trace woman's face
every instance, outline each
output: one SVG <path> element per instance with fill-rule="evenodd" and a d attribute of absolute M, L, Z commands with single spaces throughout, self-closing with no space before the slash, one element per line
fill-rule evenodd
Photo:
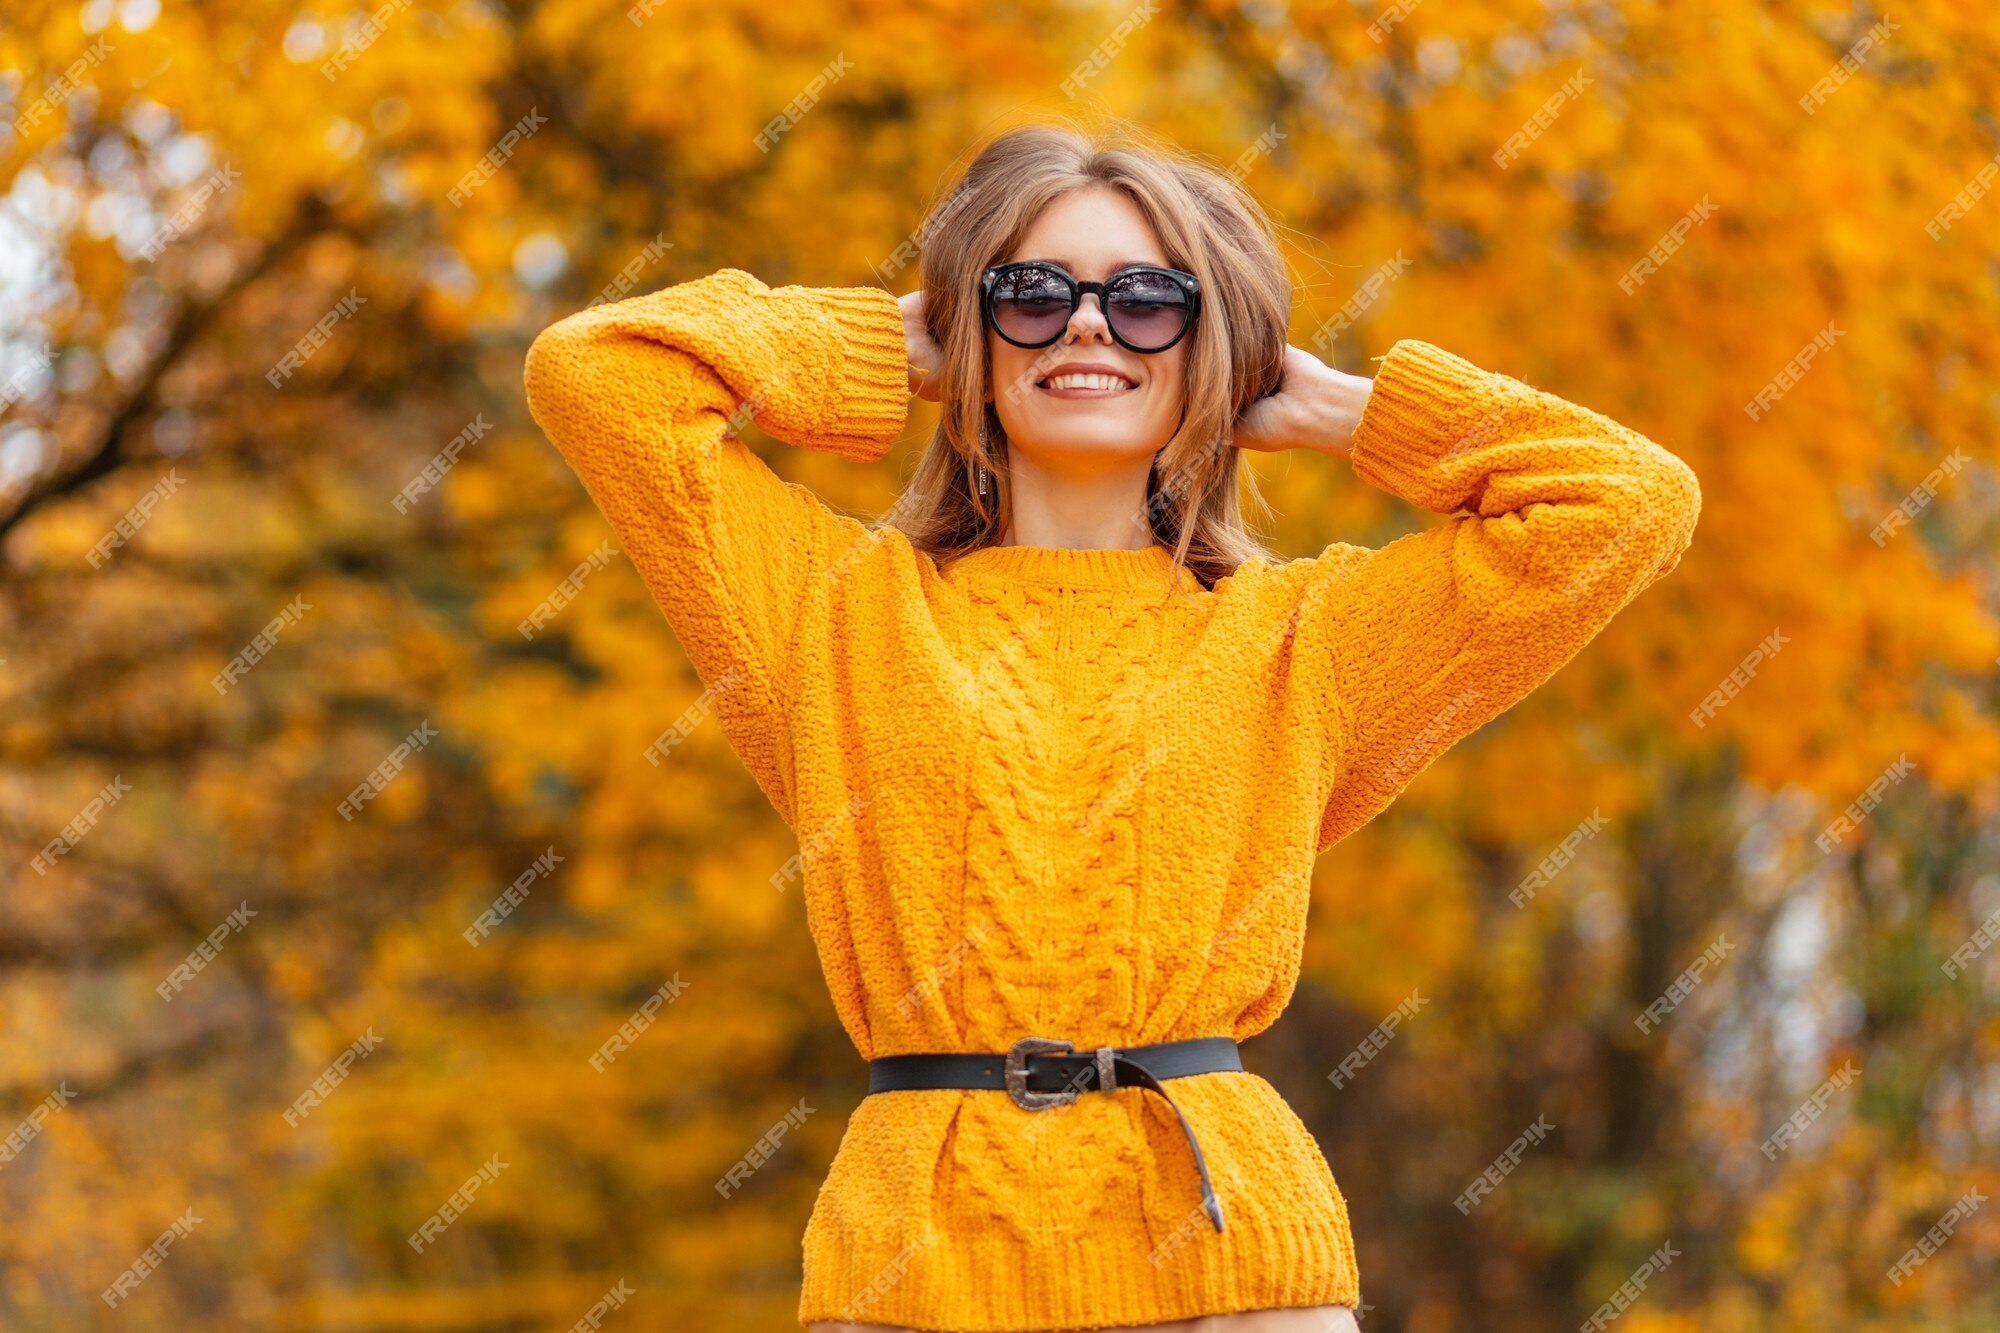
<path fill-rule="evenodd" d="M 1181 421 L 1187 337 L 1159 353 L 1136 353 L 1115 342 L 1108 329 L 1097 293 L 1084 295 L 1063 336 L 1045 348 L 1018 348 L 987 327 L 986 334 L 994 378 L 992 397 L 1010 450 L 1055 473 L 1115 466 L 1150 457 L 1169 442 Z M 1144 212 L 1122 191 L 1110 186 L 1092 184 L 1049 203 L 1035 219 L 1017 250 L 998 262 L 1053 260 L 1079 281 L 1102 281 L 1120 268 L 1137 263 L 1168 264 Z M 1066 391 L 1050 385 L 1050 378 L 1086 364 L 1111 373 L 1131 387 Z"/>

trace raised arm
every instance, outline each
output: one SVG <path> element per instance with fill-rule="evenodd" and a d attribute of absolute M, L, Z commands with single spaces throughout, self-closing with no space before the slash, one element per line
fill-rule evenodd
<path fill-rule="evenodd" d="M 1354 432 L 1350 461 L 1358 476 L 1422 508 L 1462 516 L 1375 549 L 1336 542 L 1305 565 L 1294 649 L 1302 680 L 1319 682 L 1323 715 L 1335 719 L 1337 734 L 1318 846 L 1322 851 L 1371 819 L 1435 757 L 1532 691 L 1578 652 L 1639 592 L 1674 568 L 1690 543 L 1700 508 L 1700 488 L 1691 468 L 1660 446 L 1607 418 L 1421 342 L 1403 339 L 1383 357 Z"/>
<path fill-rule="evenodd" d="M 529 349 L 523 373 L 530 412 L 573 468 L 611 524 L 714 698 L 726 735 L 781 814 L 791 820 L 785 721 L 791 648 L 801 615 L 825 600 L 824 573 L 840 548 L 868 537 L 859 521 L 834 513 L 803 486 L 782 480 L 733 433 L 749 413 L 765 431 L 789 443 L 863 461 L 880 457 L 900 433 L 908 406 L 908 366 L 901 311 L 894 296 L 879 288 L 770 287 L 744 270 L 728 268 L 654 292 L 580 311 L 542 330 Z"/>

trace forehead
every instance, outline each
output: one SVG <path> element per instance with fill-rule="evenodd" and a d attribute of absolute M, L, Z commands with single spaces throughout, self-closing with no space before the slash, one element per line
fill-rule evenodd
<path fill-rule="evenodd" d="M 1050 202 L 1034 219 L 1007 260 L 1054 262 L 1081 280 L 1099 279 L 1120 268 L 1133 264 L 1166 265 L 1166 259 L 1153 230 L 1140 207 L 1121 191 L 1109 187 L 1078 190 Z"/>

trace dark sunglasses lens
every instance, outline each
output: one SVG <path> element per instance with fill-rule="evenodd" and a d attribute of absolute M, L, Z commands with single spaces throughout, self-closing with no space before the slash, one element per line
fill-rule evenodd
<path fill-rule="evenodd" d="M 1072 313 L 1071 291 L 1058 275 L 1043 269 L 1017 269 L 1000 274 L 993 289 L 992 312 L 995 325 L 1004 336 L 1021 343 L 1041 343 L 1053 340 L 1064 330 Z"/>
<path fill-rule="evenodd" d="M 1114 332 L 1130 345 L 1141 350 L 1163 347 L 1176 339 L 1186 326 L 1190 309 L 1186 293 L 1180 286 L 1162 275 L 1141 273 L 1121 278 L 1111 290 L 1105 303 L 1106 317 Z"/>

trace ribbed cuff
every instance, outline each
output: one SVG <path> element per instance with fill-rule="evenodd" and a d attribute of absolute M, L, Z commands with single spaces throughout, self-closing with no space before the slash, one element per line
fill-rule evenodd
<path fill-rule="evenodd" d="M 836 358 L 827 371 L 831 377 L 829 401 L 838 404 L 813 446 L 863 462 L 881 457 L 900 434 L 906 421 L 910 396 L 907 346 L 901 309 L 896 297 L 880 287 L 794 287 L 778 289 L 808 302 L 831 326 Z"/>
<path fill-rule="evenodd" d="M 1349 461 L 1358 476 L 1414 504 L 1437 512 L 1452 513 L 1466 501 L 1468 488 L 1462 479 L 1450 484 L 1438 465 L 1517 425 L 1525 385 L 1493 373 L 1426 342 L 1408 339 L 1397 341 L 1382 358 L 1354 435 Z"/>

